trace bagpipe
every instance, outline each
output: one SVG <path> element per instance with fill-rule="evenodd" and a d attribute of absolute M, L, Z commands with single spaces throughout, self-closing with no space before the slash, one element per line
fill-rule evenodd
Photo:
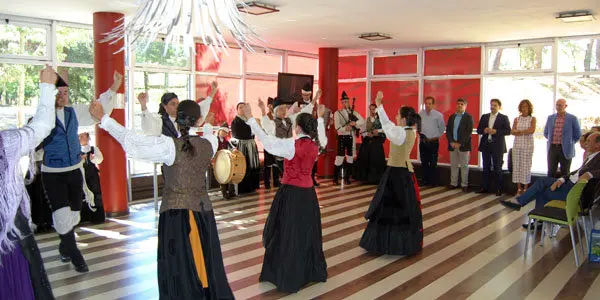
<path fill-rule="evenodd" d="M 339 129 L 343 128 L 349 125 L 350 125 L 351 122 L 355 122 L 355 126 L 351 126 L 352 128 L 352 130 L 357 137 L 359 137 L 360 133 L 360 129 L 356 126 L 356 121 L 357 123 L 359 119 L 354 114 L 355 104 L 356 98 L 353 98 L 351 107 L 348 114 L 348 119 L 346 123 L 341 127 Z"/>

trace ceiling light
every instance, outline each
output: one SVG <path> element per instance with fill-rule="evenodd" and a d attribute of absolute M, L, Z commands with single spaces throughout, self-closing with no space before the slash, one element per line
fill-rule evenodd
<path fill-rule="evenodd" d="M 583 10 L 581 11 L 575 11 L 563 12 L 559 13 L 556 19 L 559 19 L 564 22 L 566 23 L 583 22 L 596 20 L 590 10 Z"/>
<path fill-rule="evenodd" d="M 242 4 L 238 4 L 237 8 L 241 12 L 242 12 L 254 15 L 261 15 L 270 13 L 279 12 L 279 10 L 274 6 L 267 4 L 255 1 L 250 1 L 252 2 L 247 2 Z"/>
<path fill-rule="evenodd" d="M 379 41 L 384 40 L 391 39 L 393 38 L 389 35 L 380 33 L 364 33 L 366 34 L 361 34 L 359 38 L 371 41 Z"/>
<path fill-rule="evenodd" d="M 177 1 L 165 0 L 147 0 L 140 3 L 133 16 L 128 17 L 123 24 L 116 26 L 111 32 L 107 33 L 103 41 L 113 43 L 127 36 L 127 43 L 131 45 L 139 45 L 144 52 L 148 47 L 160 34 L 165 33 L 164 41 L 165 45 L 164 54 L 171 45 L 181 44 L 188 50 L 195 51 L 195 44 L 194 37 L 199 37 L 204 45 L 209 45 L 214 55 L 218 59 L 216 52 L 222 50 L 226 51 L 229 47 L 225 40 L 224 33 L 229 32 L 239 47 L 252 51 L 252 45 L 260 45 L 265 43 L 241 17 L 237 8 L 237 0 L 181 0 Z"/>

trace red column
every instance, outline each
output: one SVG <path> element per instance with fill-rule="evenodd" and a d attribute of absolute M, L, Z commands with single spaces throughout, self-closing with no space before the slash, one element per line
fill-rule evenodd
<path fill-rule="evenodd" d="M 319 48 L 319 86 L 322 91 L 322 95 L 320 100 L 320 104 L 323 104 L 334 112 L 337 110 L 338 80 L 338 66 L 339 52 L 338 48 Z M 327 132 L 328 140 L 326 156 L 320 158 L 318 162 L 318 173 L 322 176 L 328 177 L 333 175 L 334 169 L 334 163 L 336 152 L 337 136 L 333 125 Z"/>
<path fill-rule="evenodd" d="M 105 212 L 110 216 L 119 216 L 128 214 L 128 192 L 126 168 L 126 156 L 120 144 L 105 131 L 96 126 L 96 143 L 103 153 L 104 160 L 100 167 L 101 171 L 100 176 L 102 195 Z M 100 42 L 108 32 L 123 22 L 117 22 L 124 14 L 107 12 L 98 12 L 93 14 L 94 53 L 94 78 L 96 99 L 112 85 L 114 70 L 124 75 L 124 66 L 125 60 L 124 51 L 117 53 L 124 45 L 123 39 L 114 44 Z M 112 113 L 111 117 L 121 124 L 125 126 L 125 111 L 123 107 L 116 106 Z M 119 88 L 118 93 L 125 93 L 124 84 Z"/>

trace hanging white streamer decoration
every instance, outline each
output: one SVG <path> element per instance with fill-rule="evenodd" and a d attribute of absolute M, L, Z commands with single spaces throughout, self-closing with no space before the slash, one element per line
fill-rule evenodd
<path fill-rule="evenodd" d="M 138 0 L 135 14 L 108 33 L 103 41 L 113 44 L 127 36 L 127 44 L 139 47 L 145 51 L 154 40 L 161 34 L 166 34 L 164 52 L 165 54 L 170 45 L 182 45 L 186 51 L 191 49 L 195 53 L 195 44 L 194 37 L 199 37 L 204 44 L 209 46 L 214 56 L 218 60 L 217 52 L 223 50 L 226 54 L 229 47 L 224 38 L 224 33 L 229 32 L 239 47 L 254 52 L 252 45 L 264 46 L 265 42 L 241 17 L 238 9 L 238 5 L 248 8 L 245 4 L 236 0 Z"/>

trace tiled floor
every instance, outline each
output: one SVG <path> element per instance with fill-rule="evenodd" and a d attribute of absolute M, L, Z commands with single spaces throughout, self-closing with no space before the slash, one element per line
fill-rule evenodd
<path fill-rule="evenodd" d="M 327 282 L 306 287 L 296 294 L 288 295 L 276 292 L 271 284 L 257 282 L 264 251 L 261 245 L 261 236 L 274 191 L 264 192 L 225 202 L 214 194 L 214 206 L 228 278 L 237 299 L 343 299 L 464 299 L 600 299 L 600 265 L 584 262 L 580 269 L 575 268 L 568 230 L 561 230 L 555 240 L 547 239 L 544 247 L 537 245 L 523 258 L 525 232 L 522 228 L 524 210 L 513 212 L 498 204 L 495 196 L 460 192 L 439 187 L 421 190 L 425 235 L 423 252 L 415 257 L 377 256 L 366 254 L 357 244 L 366 223 L 363 216 L 376 187 L 353 184 L 342 188 L 325 184 L 318 191 L 322 214 L 324 249 L 327 260 L 329 277 Z M 130 215 L 98 226 L 82 227 L 77 230 L 78 242 L 90 267 L 90 273 L 84 274 L 76 273 L 69 264 L 60 263 L 57 258 L 58 237 L 54 234 L 39 235 L 37 238 L 57 299 L 156 299 L 158 294 L 156 279 L 156 234 L 157 218 L 152 203 L 132 205 Z"/>

